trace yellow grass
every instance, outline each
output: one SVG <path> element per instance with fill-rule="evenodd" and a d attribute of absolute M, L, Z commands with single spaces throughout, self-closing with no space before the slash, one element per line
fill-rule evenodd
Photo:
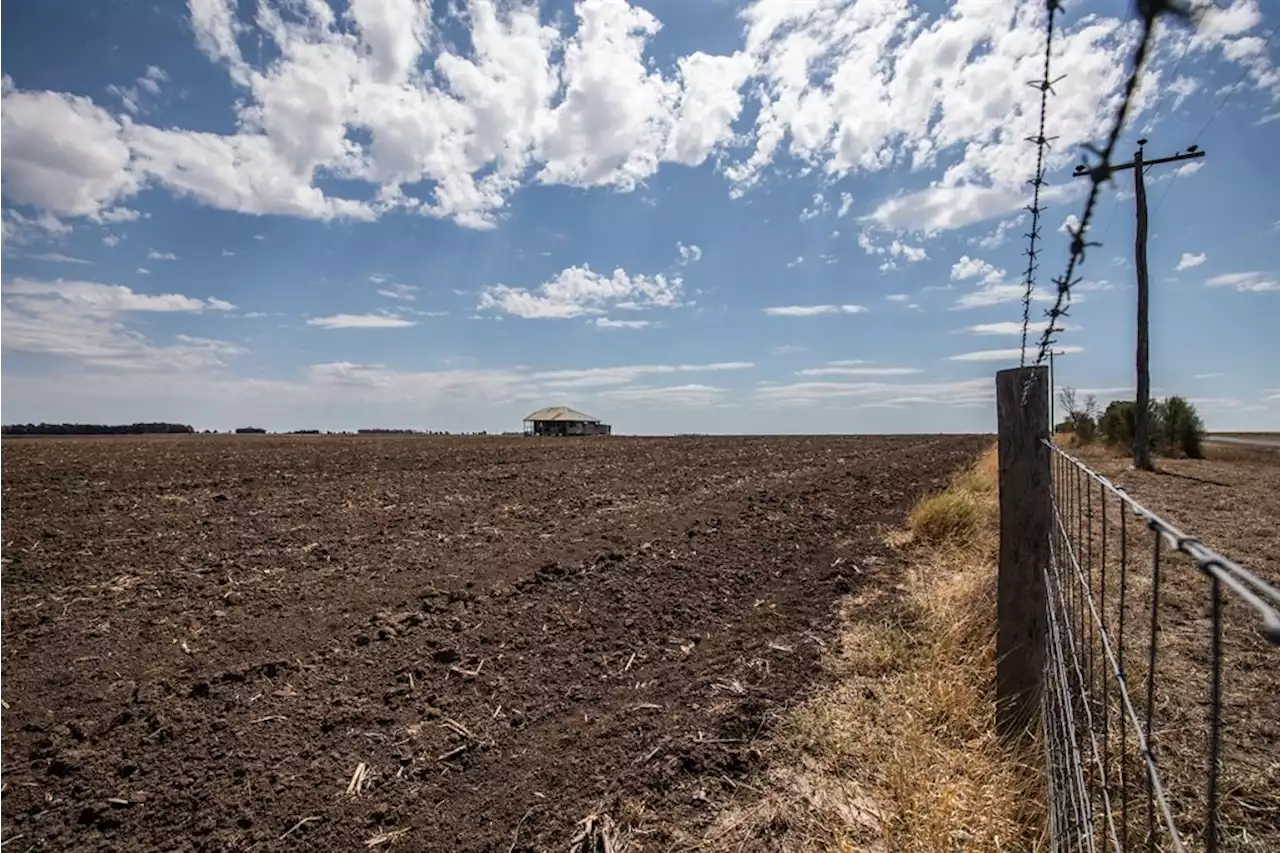
<path fill-rule="evenodd" d="M 898 591 L 888 584 L 844 602 L 840 642 L 826 659 L 832 685 L 785 716 L 776 735 L 774 768 L 751 799 L 721 816 L 705 839 L 707 849 L 803 851 L 1023 851 L 1041 846 L 1040 775 L 1030 757 L 1012 753 L 995 738 L 993 692 L 997 525 L 996 460 L 994 448 L 970 469 L 958 475 L 948 492 L 923 499 L 912 513 L 909 534 L 893 537 L 907 570 Z"/>

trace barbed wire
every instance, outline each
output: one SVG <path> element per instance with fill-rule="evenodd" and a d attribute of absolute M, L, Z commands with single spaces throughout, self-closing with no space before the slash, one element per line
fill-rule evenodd
<path fill-rule="evenodd" d="M 1029 182 L 1033 187 L 1033 201 L 1027 209 L 1031 214 L 1031 223 L 1028 235 L 1029 245 L 1026 251 L 1028 262 L 1024 280 L 1022 334 L 1020 356 L 1020 366 L 1025 366 L 1031 299 L 1035 284 L 1035 274 L 1038 268 L 1036 261 L 1038 252 L 1037 244 L 1040 238 L 1040 191 L 1044 183 L 1044 154 L 1054 137 L 1045 137 L 1047 103 L 1053 84 L 1063 78 L 1051 79 L 1051 58 L 1056 15 L 1060 8 L 1060 0 L 1046 0 L 1047 17 L 1043 73 L 1039 81 L 1031 81 L 1027 84 L 1040 91 L 1040 104 L 1038 133 L 1026 139 L 1037 146 L 1036 166 L 1034 176 Z"/>
<path fill-rule="evenodd" d="M 1103 184 L 1112 177 L 1112 158 L 1127 119 L 1152 44 L 1155 22 L 1166 14 L 1186 20 L 1190 20 L 1190 10 L 1173 0 L 1137 0 L 1137 9 L 1142 25 L 1142 33 L 1132 54 L 1129 74 L 1105 144 L 1101 149 L 1087 143 L 1084 147 L 1098 158 L 1096 164 L 1079 173 L 1089 179 L 1090 187 L 1078 225 L 1068 229 L 1070 237 L 1070 252 L 1065 271 L 1062 276 L 1053 280 L 1056 290 L 1054 304 L 1046 313 L 1047 321 L 1040 339 L 1034 366 L 1042 366 L 1056 340 L 1055 335 L 1062 330 L 1058 324 L 1060 319 L 1068 315 L 1072 287 L 1080 281 L 1076 278 L 1077 267 L 1084 262 L 1086 249 L 1100 244 L 1085 241 Z"/>

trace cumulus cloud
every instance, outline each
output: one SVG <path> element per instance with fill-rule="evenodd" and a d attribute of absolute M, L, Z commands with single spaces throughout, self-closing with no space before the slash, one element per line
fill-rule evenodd
<path fill-rule="evenodd" d="M 109 113 L 84 97 L 52 92 L 23 92 L 6 88 L 0 113 L 4 149 L 3 194 L 11 202 L 30 205 L 57 216 L 93 216 L 138 191 L 141 182 L 131 168 L 129 147 L 124 140 L 124 126 Z"/>
<path fill-rule="evenodd" d="M 650 326 L 653 322 L 646 320 L 616 320 L 605 317 L 596 317 L 593 322 L 598 328 L 621 329 L 642 329 Z"/>
<path fill-rule="evenodd" d="M 170 252 L 160 252 L 154 249 L 151 249 L 146 256 L 148 260 L 155 260 L 170 261 L 177 260 L 177 256 Z"/>
<path fill-rule="evenodd" d="M 485 288 L 481 293 L 478 309 L 495 310 L 519 317 L 540 319 L 569 318 L 593 314 L 603 314 L 611 307 L 626 310 L 645 308 L 671 308 L 680 305 L 684 281 L 678 276 L 631 274 L 622 269 L 616 269 L 608 276 L 595 272 L 586 266 L 565 268 L 551 280 L 532 290 L 500 284 Z"/>
<path fill-rule="evenodd" d="M 1023 207 L 1035 150 L 1023 141 L 1036 104 L 1021 84 L 1041 73 L 1043 6 L 955 3 L 940 13 L 923 11 L 906 0 L 789 2 L 756 0 L 741 11 L 743 40 L 720 54 L 696 52 L 659 64 L 654 48 L 663 24 L 653 13 L 623 0 L 581 0 L 570 19 L 543 16 L 537 5 L 480 0 L 450 8 L 446 38 L 429 4 L 395 0 L 355 0 L 339 15 L 326 4 L 266 0 L 250 9 L 230 0 L 190 0 L 190 30 L 201 53 L 226 73 L 235 91 L 234 130 L 222 133 L 144 123 L 145 99 L 162 93 L 168 74 L 151 65 L 131 85 L 115 87 L 119 116 L 79 95 L 19 90 L 6 79 L 3 108 L 6 197 L 57 215 L 95 217 L 151 184 L 211 206 L 243 213 L 368 220 L 398 208 L 479 228 L 495 227 L 513 193 L 530 182 L 633 191 L 666 164 L 714 164 L 739 196 L 773 173 L 816 172 L 833 181 L 854 173 L 944 169 L 930 185 L 875 203 L 864 222 L 893 231 L 941 231 L 1005 214 Z M 1055 43 L 1059 63 L 1072 71 L 1057 87 L 1051 170 L 1067 164 L 1081 142 L 1096 140 L 1112 113 L 1127 71 L 1115 57 L 1130 48 L 1138 28 L 1117 18 L 1092 15 L 1064 21 Z M 1175 50 L 1216 51 L 1248 72 L 1245 85 L 1275 93 L 1280 81 L 1257 33 L 1263 21 L 1255 0 L 1240 0 L 1209 12 L 1196 35 L 1161 37 L 1133 109 L 1140 117 L 1164 86 L 1181 98 L 1191 93 L 1189 78 L 1164 79 Z M 362 183 L 362 190 L 344 199 L 325 177 Z M 841 192 L 838 215 L 847 215 L 853 198 Z M 1070 183 L 1047 194 L 1078 192 Z M 805 215 L 829 209 L 825 198 Z"/>
<path fill-rule="evenodd" d="M 951 267 L 950 276 L 951 280 L 964 280 L 972 278 L 978 278 L 985 283 L 997 283 L 1004 279 L 1005 271 L 979 258 L 971 258 L 965 254 Z"/>
<path fill-rule="evenodd" d="M 1183 252 L 1175 268 L 1175 272 L 1196 267 L 1205 263 L 1208 256 L 1204 253 L 1193 254 Z"/>

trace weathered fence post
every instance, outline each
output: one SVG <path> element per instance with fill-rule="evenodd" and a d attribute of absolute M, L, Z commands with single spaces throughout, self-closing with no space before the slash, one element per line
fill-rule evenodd
<path fill-rule="evenodd" d="M 1044 570 L 1049 566 L 1052 510 L 1050 451 L 1040 440 L 1051 437 L 1048 418 L 1049 386 L 1044 367 L 1026 367 L 999 371 L 996 378 L 998 429 L 1000 533 L 998 566 L 996 676 L 997 729 L 1005 740 L 1022 736 L 1037 717 L 1044 660 L 1047 619 Z"/>

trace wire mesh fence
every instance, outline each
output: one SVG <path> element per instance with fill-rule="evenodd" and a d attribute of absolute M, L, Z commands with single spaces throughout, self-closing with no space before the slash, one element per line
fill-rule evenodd
<path fill-rule="evenodd" d="M 1280 721 L 1275 714 L 1280 676 L 1280 591 L 1153 513 L 1089 466 L 1045 440 L 1051 449 L 1053 522 L 1050 565 L 1045 569 L 1047 597 L 1047 642 L 1041 707 L 1051 850 L 1230 850 L 1280 850 Z"/>

